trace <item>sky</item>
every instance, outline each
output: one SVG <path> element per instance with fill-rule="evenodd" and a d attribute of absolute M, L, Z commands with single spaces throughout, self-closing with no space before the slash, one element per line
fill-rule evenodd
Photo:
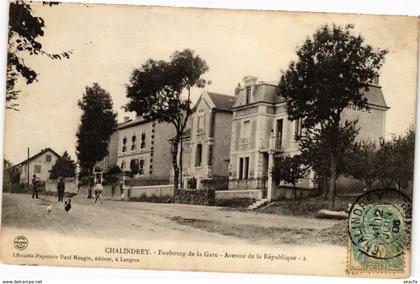
<path fill-rule="evenodd" d="M 18 99 L 20 112 L 6 110 L 5 137 L 5 157 L 15 163 L 25 159 L 27 146 L 33 154 L 48 146 L 61 154 L 66 150 L 75 158 L 76 133 L 80 119 L 81 112 L 76 103 L 82 97 L 85 87 L 97 82 L 110 93 L 120 120 L 127 115 L 121 108 L 126 102 L 125 89 L 134 68 L 138 68 L 149 58 L 167 60 L 174 51 L 190 48 L 206 61 L 210 68 L 204 77 L 213 82 L 206 90 L 233 95 L 234 87 L 247 75 L 253 75 L 264 81 L 278 81 L 282 71 L 286 69 L 290 61 L 296 59 L 295 53 L 298 46 L 321 25 L 334 23 L 344 25 L 350 23 L 355 24 L 356 33 L 361 33 L 368 43 L 378 48 L 389 50 L 381 74 L 380 82 L 387 104 L 392 108 L 387 112 L 386 125 L 387 136 L 392 133 L 401 134 L 415 121 L 417 66 L 417 19 L 413 17 L 391 16 L 367 16 L 344 14 L 303 13 L 234 10 L 178 8 L 114 5 L 70 4 L 66 3 L 59 6 L 45 7 L 34 4 L 34 14 L 43 18 L 46 25 L 45 36 L 41 40 L 46 51 L 53 52 L 72 51 L 71 59 L 53 61 L 44 56 L 34 56 L 26 59 L 27 64 L 38 72 L 38 82 L 30 85 L 19 84 L 23 94 Z M 194 90 L 193 96 L 196 100 L 202 90 Z"/>

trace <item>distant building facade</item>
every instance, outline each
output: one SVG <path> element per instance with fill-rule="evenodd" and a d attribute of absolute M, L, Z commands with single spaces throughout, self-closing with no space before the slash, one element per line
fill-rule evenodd
<path fill-rule="evenodd" d="M 107 148 L 108 152 L 107 156 L 101 161 L 97 164 L 100 166 L 101 170 L 105 172 L 105 173 L 110 169 L 115 166 L 117 166 L 118 145 L 119 139 L 119 133 L 118 129 L 115 129 L 111 135 L 110 138 Z"/>
<path fill-rule="evenodd" d="M 243 78 L 243 86 L 238 86 L 235 91 L 235 101 L 233 108 L 230 159 L 229 190 L 262 190 L 262 197 L 271 196 L 272 184 L 269 180 L 269 170 L 274 163 L 274 159 L 281 155 L 293 156 L 299 152 L 299 145 L 294 136 L 302 134 L 302 128 L 301 121 L 288 121 L 287 113 L 283 99 L 277 93 L 277 84 L 262 82 L 257 82 L 257 78 L 250 76 Z M 357 139 L 364 139 L 368 138 L 376 140 L 384 136 L 385 126 L 385 114 L 388 109 L 380 87 L 376 84 L 371 86 L 367 96 L 371 109 L 367 112 L 356 111 L 350 107 L 343 112 L 342 119 L 359 120 L 358 126 L 362 128 Z M 301 188 L 313 188 L 317 186 L 314 182 L 312 174 L 301 180 L 297 186 Z"/>
<path fill-rule="evenodd" d="M 194 113 L 191 117 L 190 123 L 191 127 L 184 133 L 183 140 L 183 151 L 182 172 L 184 188 L 193 188 L 202 189 L 202 181 L 212 179 L 216 177 L 221 178 L 225 177 L 227 180 L 229 172 L 228 169 L 229 161 L 232 115 L 232 107 L 234 103 L 234 96 L 204 91 L 199 98 L 196 104 Z M 194 180 L 194 186 L 190 181 Z"/>
<path fill-rule="evenodd" d="M 170 145 L 168 139 L 175 135 L 175 128 L 171 125 L 167 123 L 158 123 L 154 121 L 148 121 L 140 117 L 120 123 L 118 127 L 115 135 L 111 141 L 117 141 L 115 150 L 115 145 L 109 148 L 117 154 L 109 156 L 109 162 L 116 160 L 116 163 L 122 171 L 132 172 L 132 169 L 136 169 L 135 177 L 143 177 L 149 179 L 169 179 L 172 165 L 171 159 Z"/>

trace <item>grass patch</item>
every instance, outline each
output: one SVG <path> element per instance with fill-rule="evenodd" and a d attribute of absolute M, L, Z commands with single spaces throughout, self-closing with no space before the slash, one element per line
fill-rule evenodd
<path fill-rule="evenodd" d="M 307 199 L 295 200 L 289 200 L 277 201 L 273 202 L 270 206 L 261 208 L 257 210 L 257 212 L 284 215 L 300 216 L 311 217 L 315 217 L 318 211 L 322 209 L 329 209 L 329 202 L 320 197 L 312 197 Z M 335 211 L 347 211 L 349 208 L 349 204 L 351 204 L 355 201 L 355 197 L 337 197 L 336 202 Z"/>
<path fill-rule="evenodd" d="M 215 205 L 221 207 L 227 207 L 232 208 L 245 209 L 247 208 L 255 202 L 255 199 L 243 198 L 235 198 L 231 199 L 216 199 L 215 201 Z"/>

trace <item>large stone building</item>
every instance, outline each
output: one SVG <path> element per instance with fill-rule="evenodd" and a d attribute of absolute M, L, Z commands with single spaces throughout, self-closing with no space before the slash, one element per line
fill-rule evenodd
<path fill-rule="evenodd" d="M 190 122 L 191 128 L 184 134 L 183 143 L 183 169 L 182 171 L 184 187 L 194 187 L 198 189 L 202 188 L 201 182 L 206 179 L 228 177 L 228 159 L 230 151 L 230 141 L 232 117 L 232 107 L 234 100 L 233 96 L 204 91 L 199 98 L 195 106 L 195 111 L 191 118 Z M 190 182 L 193 178 L 195 186 Z"/>
<path fill-rule="evenodd" d="M 160 123 L 145 120 L 138 116 L 135 120 L 127 120 L 119 125 L 114 138 L 118 142 L 110 150 L 115 151 L 116 147 L 116 157 L 116 163 L 122 171 L 127 171 L 131 172 L 133 168 L 137 169 L 136 177 L 143 177 L 146 179 L 157 179 L 168 180 L 170 176 L 171 165 L 171 157 L 170 146 L 168 139 L 175 135 L 175 128 L 171 125 L 167 123 Z M 110 158 L 113 157 L 111 153 Z"/>
<path fill-rule="evenodd" d="M 261 193 L 257 196 L 271 198 L 275 195 L 273 185 L 269 178 L 269 170 L 274 163 L 274 159 L 280 155 L 287 155 L 292 156 L 299 151 L 298 143 L 295 139 L 296 134 L 301 134 L 302 128 L 300 122 L 288 120 L 285 104 L 281 97 L 277 95 L 277 84 L 257 81 L 255 77 L 248 76 L 243 79 L 243 86 L 238 86 L 235 91 L 235 102 L 233 106 L 232 132 L 231 137 L 229 190 L 249 190 Z M 385 126 L 385 114 L 388 108 L 385 102 L 380 86 L 376 84 L 371 86 L 367 96 L 371 109 L 367 112 L 356 111 L 350 107 L 344 111 L 342 119 L 359 119 L 358 125 L 361 129 L 358 138 L 363 139 L 368 138 L 376 140 L 384 136 Z M 312 174 L 307 177 L 301 180 L 298 185 L 301 188 L 316 188 Z"/>

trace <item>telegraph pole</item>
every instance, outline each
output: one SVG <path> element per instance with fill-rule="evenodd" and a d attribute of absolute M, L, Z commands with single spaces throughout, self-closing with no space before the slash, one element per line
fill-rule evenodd
<path fill-rule="evenodd" d="M 28 146 L 27 151 L 27 187 L 29 191 L 30 185 L 29 187 L 30 183 L 29 170 L 29 161 L 30 149 Z"/>

